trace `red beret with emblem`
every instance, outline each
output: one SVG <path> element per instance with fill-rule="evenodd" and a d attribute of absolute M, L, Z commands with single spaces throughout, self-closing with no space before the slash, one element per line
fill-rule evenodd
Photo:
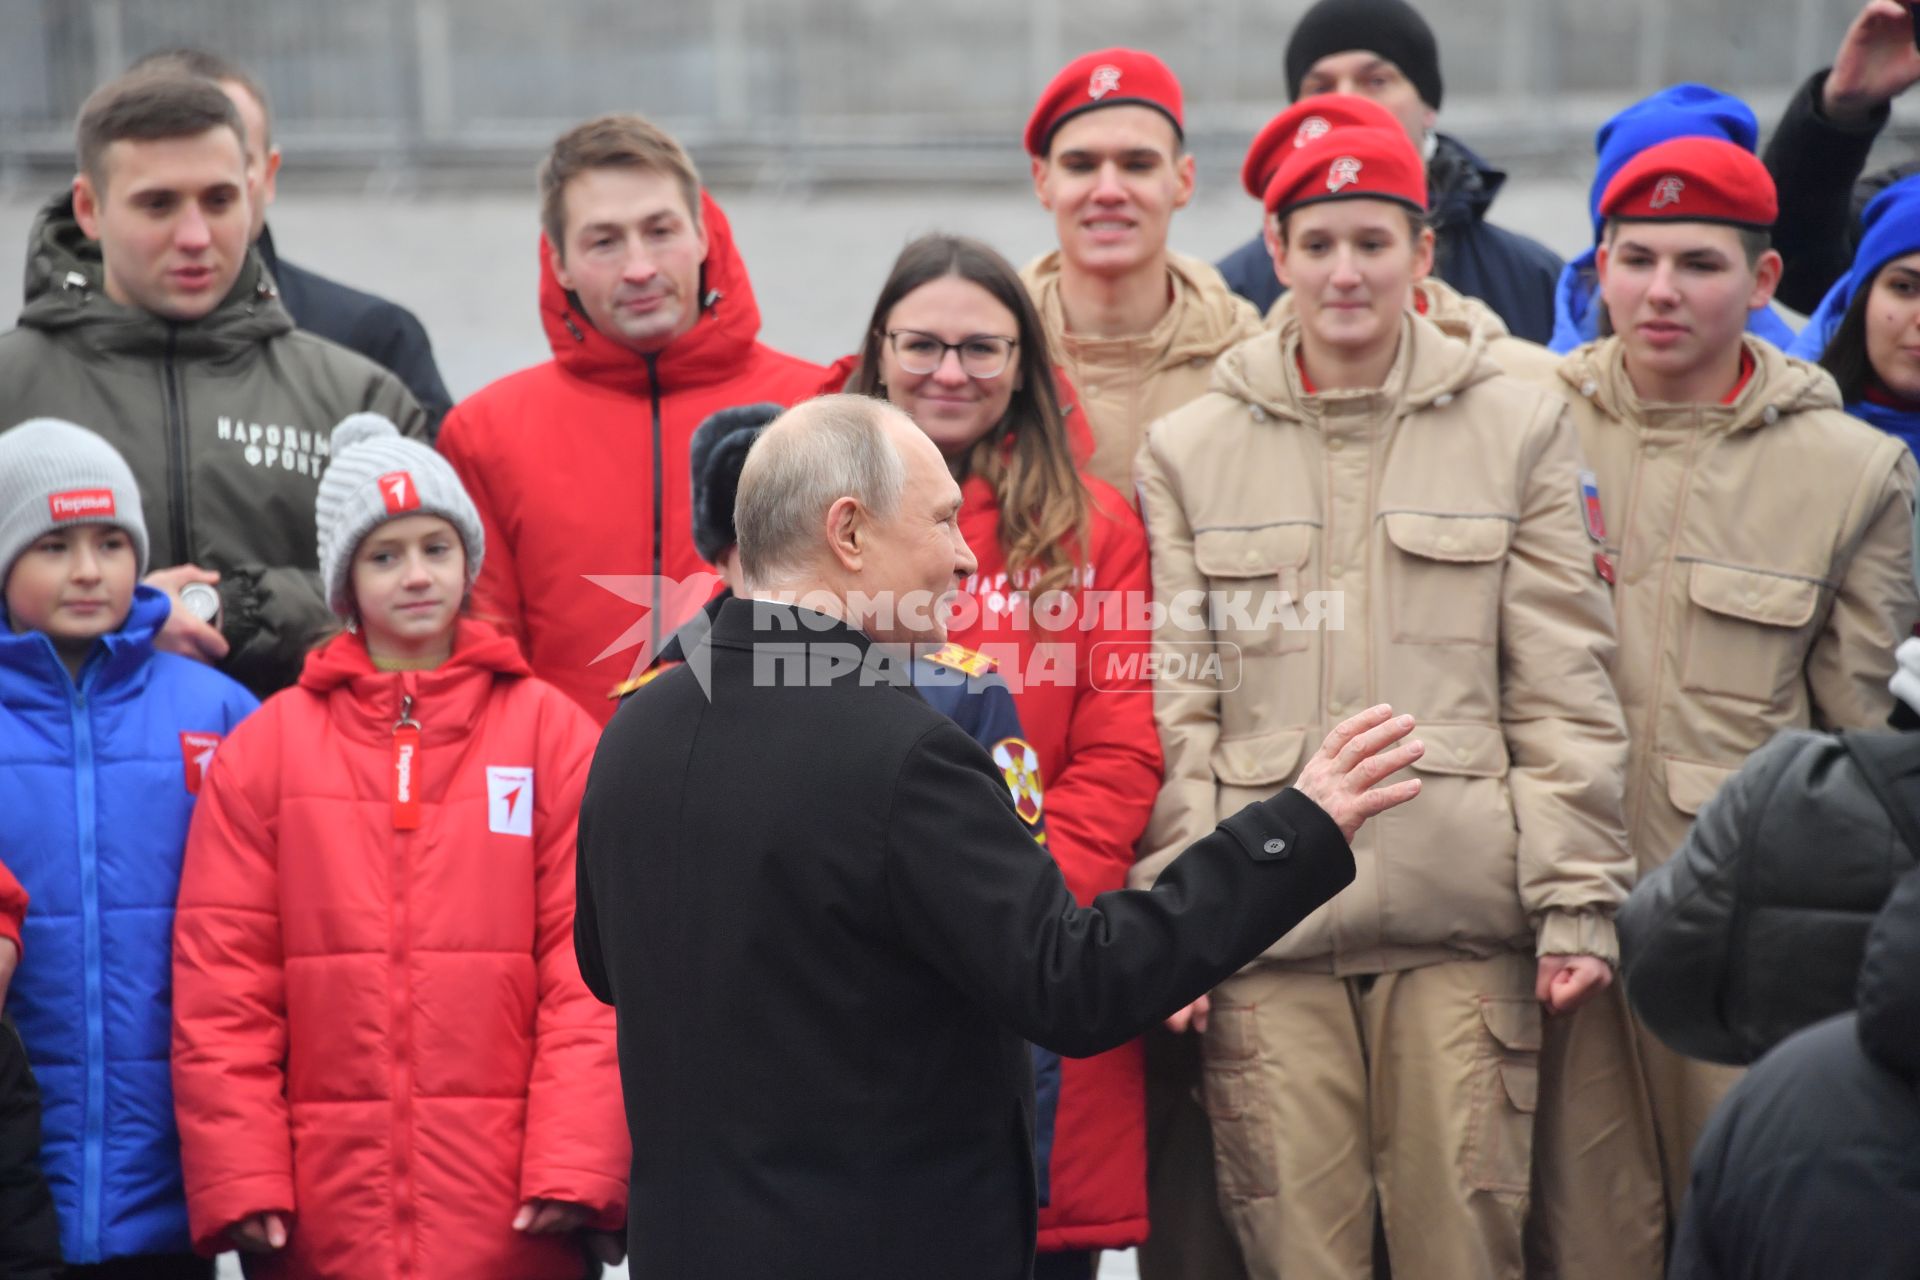
<path fill-rule="evenodd" d="M 1771 227 L 1779 214 L 1776 186 L 1762 161 L 1753 152 L 1722 138 L 1697 136 L 1672 139 L 1640 152 L 1620 169 L 1601 196 L 1600 212 L 1605 218 L 1636 221 L 1708 222 L 1763 229 Z"/>
<path fill-rule="evenodd" d="M 1424 214 L 1428 195 L 1424 162 L 1403 129 L 1396 124 L 1389 128 L 1361 127 L 1337 128 L 1307 141 L 1284 156 L 1262 195 L 1266 212 L 1281 215 L 1308 204 L 1358 198 L 1389 200 Z"/>
<path fill-rule="evenodd" d="M 1244 188 L 1256 199 L 1262 199 L 1279 166 L 1291 152 L 1334 130 L 1354 127 L 1395 128 L 1402 127 L 1390 111 L 1371 100 L 1348 94 L 1323 94 L 1304 99 L 1277 115 L 1256 136 L 1243 163 L 1242 178 Z"/>
<path fill-rule="evenodd" d="M 1184 137 L 1182 91 L 1176 76 L 1159 58 L 1145 52 L 1118 47 L 1085 54 L 1067 65 L 1043 91 L 1027 125 L 1024 138 L 1026 149 L 1034 157 L 1045 157 L 1054 132 L 1067 120 L 1090 110 L 1119 105 L 1147 106 L 1164 114 L 1172 124 L 1178 137 Z"/>

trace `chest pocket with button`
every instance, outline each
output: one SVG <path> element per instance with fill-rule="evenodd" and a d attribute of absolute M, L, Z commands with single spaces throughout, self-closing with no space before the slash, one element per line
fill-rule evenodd
<path fill-rule="evenodd" d="M 1389 512 L 1381 516 L 1389 544 L 1386 587 L 1395 643 L 1492 645 L 1498 642 L 1501 583 L 1513 526 L 1508 518 L 1497 516 Z"/>
<path fill-rule="evenodd" d="M 1194 535 L 1195 565 L 1207 580 L 1207 608 L 1216 642 L 1236 645 L 1243 654 L 1273 654 L 1302 651 L 1309 645 L 1306 625 L 1312 616 L 1301 603 L 1302 581 L 1313 538 L 1313 529 L 1302 523 L 1243 529 L 1197 530 Z"/>
<path fill-rule="evenodd" d="M 1803 667 L 1811 624 L 1819 602 L 1820 584 L 1808 579 L 1705 562 L 1693 562 L 1689 572 L 1690 613 L 1683 664 L 1683 687 L 1689 691 L 1723 695 L 1772 705 Z"/>

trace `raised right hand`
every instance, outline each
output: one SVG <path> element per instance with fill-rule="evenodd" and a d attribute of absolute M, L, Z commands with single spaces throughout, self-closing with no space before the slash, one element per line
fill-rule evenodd
<path fill-rule="evenodd" d="M 178 603 L 180 588 L 195 581 L 217 586 L 220 574 L 190 564 L 149 572 L 143 584 L 166 592 L 174 604 L 162 629 L 154 638 L 155 649 L 187 657 L 211 665 L 225 658 L 229 651 L 228 642 L 219 631 L 180 607 Z"/>
<path fill-rule="evenodd" d="M 1864 124 L 1869 116 L 1920 80 L 1920 51 L 1916 51 L 1914 40 L 1914 15 L 1904 0 L 1870 0 L 1857 15 L 1842 39 L 1822 94 L 1821 110 L 1832 123 L 1847 125 Z"/>
<path fill-rule="evenodd" d="M 242 1252 L 263 1253 L 276 1251 L 284 1247 L 287 1241 L 287 1229 L 284 1217 L 276 1212 L 264 1212 L 247 1216 L 229 1227 L 226 1233 L 231 1242 Z"/>
<path fill-rule="evenodd" d="M 1394 716 L 1390 705 L 1380 704 L 1353 716 L 1336 727 L 1301 772 L 1292 786 L 1324 810 L 1351 843 L 1365 820 L 1414 798 L 1420 791 L 1420 779 L 1410 779 L 1387 786 L 1375 785 L 1422 756 L 1425 747 L 1417 738 L 1404 741 L 1415 726 L 1411 715 Z"/>

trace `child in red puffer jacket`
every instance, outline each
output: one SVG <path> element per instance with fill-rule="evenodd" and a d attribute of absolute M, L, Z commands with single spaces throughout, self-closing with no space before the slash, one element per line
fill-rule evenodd
<path fill-rule="evenodd" d="M 355 415 L 337 427 L 317 502 L 322 587 L 348 629 L 310 655 L 298 685 L 277 695 L 230 737 L 207 775 L 188 843 L 175 935 L 173 1070 L 192 1235 L 203 1252 L 236 1247 L 258 1256 L 250 1272 L 292 1277 L 447 1275 L 577 1280 L 587 1266 L 582 1249 L 623 1224 L 629 1153 L 610 1012 L 585 990 L 572 947 L 575 821 L 596 731 L 573 701 L 531 675 L 513 641 L 462 615 L 485 548 L 479 517 L 448 463 L 374 415 Z"/>

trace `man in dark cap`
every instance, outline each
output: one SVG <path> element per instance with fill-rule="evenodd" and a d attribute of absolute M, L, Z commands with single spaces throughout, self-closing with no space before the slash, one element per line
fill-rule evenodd
<path fill-rule="evenodd" d="M 1517 336 L 1543 344 L 1553 332 L 1552 293 L 1562 265 L 1558 257 L 1540 243 L 1487 222 L 1487 214 L 1507 178 L 1456 139 L 1434 130 L 1443 90 L 1438 51 L 1432 27 L 1404 0 L 1319 0 L 1299 21 L 1286 48 L 1285 71 L 1291 101 L 1328 93 L 1353 94 L 1371 99 L 1390 109 L 1426 158 L 1430 219 L 1437 236 L 1434 275 L 1464 294 L 1485 301 Z M 1257 235 L 1216 264 L 1230 287 L 1265 312 L 1281 292 L 1265 242 Z"/>

